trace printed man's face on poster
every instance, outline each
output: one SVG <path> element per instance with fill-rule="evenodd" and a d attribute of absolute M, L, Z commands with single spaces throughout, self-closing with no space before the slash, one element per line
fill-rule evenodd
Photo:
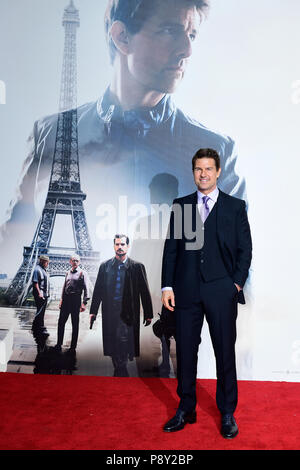
<path fill-rule="evenodd" d="M 201 19 L 196 7 L 191 4 L 185 6 L 183 1 L 176 0 L 167 0 L 156 5 L 152 15 L 145 17 L 140 30 L 135 34 L 130 34 L 123 22 L 117 21 L 113 23 L 110 34 L 117 50 L 115 65 L 119 61 L 126 64 L 124 82 L 126 82 L 126 73 L 130 82 L 135 82 L 138 90 L 145 93 L 153 91 L 164 93 L 170 93 L 174 92 L 184 76 L 188 62 L 192 54 L 192 48 L 199 31 Z"/>

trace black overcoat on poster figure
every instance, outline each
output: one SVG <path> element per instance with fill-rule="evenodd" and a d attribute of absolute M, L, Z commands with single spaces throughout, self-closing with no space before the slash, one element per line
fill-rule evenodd
<path fill-rule="evenodd" d="M 148 285 L 147 277 L 145 268 L 143 264 L 133 260 L 127 257 L 125 275 L 124 290 L 122 306 L 121 319 L 129 326 L 133 325 L 134 339 L 130 356 L 137 357 L 140 355 L 140 309 L 142 303 L 144 320 L 153 319 L 153 313 L 151 297 Z M 114 273 L 113 266 L 117 259 L 113 258 L 102 263 L 99 269 L 92 300 L 90 311 L 90 315 L 97 315 L 99 308 L 102 302 L 102 323 L 103 345 L 103 352 L 105 356 L 112 356 L 114 352 L 114 341 L 118 318 L 114 315 L 113 306 Z"/>

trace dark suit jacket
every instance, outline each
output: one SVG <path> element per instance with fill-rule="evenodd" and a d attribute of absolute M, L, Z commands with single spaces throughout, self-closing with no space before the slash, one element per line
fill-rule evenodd
<path fill-rule="evenodd" d="M 247 278 L 252 256 L 252 245 L 250 229 L 247 216 L 245 201 L 235 198 L 220 191 L 216 205 L 217 233 L 217 238 L 222 258 L 228 274 L 232 278 L 233 282 L 243 287 Z M 162 287 L 172 287 L 175 293 L 175 300 L 187 298 L 192 298 L 194 294 L 199 288 L 199 250 L 186 250 L 186 243 L 192 241 L 187 239 L 183 231 L 183 235 L 181 239 L 174 238 L 174 228 L 177 224 L 172 211 L 170 220 L 169 235 L 165 242 L 162 267 Z M 184 205 L 188 204 L 192 206 L 192 227 L 195 232 L 196 228 L 196 219 L 199 215 L 197 205 L 197 191 L 187 196 L 180 198 L 174 200 L 173 204 L 179 204 L 182 209 L 180 222 L 184 228 L 185 219 L 185 214 Z M 238 296 L 239 303 L 245 303 L 243 291 L 241 290 Z"/>
<path fill-rule="evenodd" d="M 153 318 L 153 314 L 152 303 L 144 265 L 129 258 L 128 257 L 125 266 L 125 271 L 124 290 L 121 317 L 126 324 L 133 327 L 134 331 L 134 344 L 133 355 L 139 356 L 140 303 L 142 301 L 144 316 L 144 320 Z M 113 303 L 114 289 L 114 271 L 113 267 L 116 259 L 112 258 L 100 265 L 98 274 L 94 289 L 90 310 L 90 314 L 96 315 L 102 301 L 102 317 L 103 347 L 104 355 L 112 355 L 118 319 L 114 313 Z"/>

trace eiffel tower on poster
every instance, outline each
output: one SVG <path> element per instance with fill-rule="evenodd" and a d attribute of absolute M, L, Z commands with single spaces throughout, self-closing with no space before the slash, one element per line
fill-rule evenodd
<path fill-rule="evenodd" d="M 80 255 L 82 268 L 87 271 L 92 282 L 95 280 L 99 264 L 99 253 L 93 251 L 87 225 L 83 203 L 87 196 L 81 190 L 79 166 L 77 119 L 77 69 L 76 36 L 77 29 L 80 25 L 79 12 L 71 0 L 69 5 L 65 8 L 63 18 L 63 25 L 65 29 L 65 39 L 60 99 L 56 138 L 52 169 L 46 202 L 32 242 L 30 247 L 24 247 L 23 261 L 18 271 L 10 285 L 6 293 L 11 303 L 18 305 L 23 305 L 31 285 L 32 273 L 40 254 L 45 254 L 50 257 L 49 272 L 50 276 L 63 276 L 70 267 L 69 262 L 70 255 L 73 251 Z M 50 246 L 57 215 L 67 216 L 66 220 L 71 218 L 74 238 L 74 247 L 60 247 Z"/>

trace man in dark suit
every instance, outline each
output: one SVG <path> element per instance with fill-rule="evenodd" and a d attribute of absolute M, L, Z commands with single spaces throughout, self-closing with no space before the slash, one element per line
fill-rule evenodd
<path fill-rule="evenodd" d="M 142 303 L 144 316 L 144 326 L 150 325 L 153 314 L 152 303 L 145 268 L 143 264 L 130 259 L 127 255 L 129 244 L 129 238 L 122 234 L 116 234 L 114 240 L 115 257 L 101 264 L 99 270 L 93 294 L 90 311 L 91 323 L 95 319 L 102 301 L 102 317 L 103 351 L 104 355 L 111 356 L 114 368 L 114 376 L 128 376 L 127 363 L 135 357 L 139 357 L 140 351 L 139 337 L 140 327 L 140 299 Z"/>
<path fill-rule="evenodd" d="M 238 428 L 233 414 L 237 404 L 237 384 L 235 354 L 237 303 L 245 303 L 243 288 L 247 278 L 252 256 L 252 242 L 245 201 L 229 196 L 218 189 L 217 182 L 221 171 L 219 154 L 211 149 L 200 149 L 194 156 L 192 161 L 194 178 L 197 188 L 196 192 L 185 197 L 175 199 L 171 216 L 168 236 L 165 243 L 162 268 L 162 301 L 165 307 L 175 312 L 176 320 L 176 338 L 178 393 L 180 400 L 179 406 L 175 416 L 165 424 L 164 431 L 171 432 L 180 430 L 188 423 L 194 423 L 196 419 L 196 391 L 197 357 L 204 314 L 207 320 L 216 360 L 217 384 L 216 399 L 221 415 L 221 433 L 226 438 L 233 438 L 238 434 Z M 194 240 L 190 239 L 194 233 Z"/>

